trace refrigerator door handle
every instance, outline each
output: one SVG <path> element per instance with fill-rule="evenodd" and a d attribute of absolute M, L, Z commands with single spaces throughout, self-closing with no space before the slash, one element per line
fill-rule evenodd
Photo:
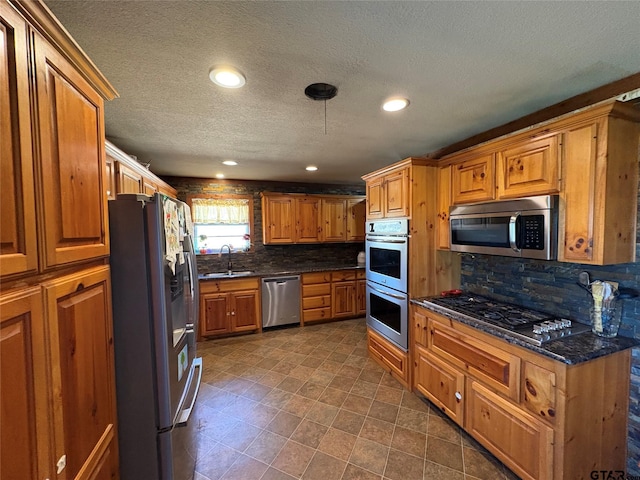
<path fill-rule="evenodd" d="M 182 409 L 175 424 L 175 427 L 182 427 L 186 426 L 189 419 L 192 411 L 195 405 L 201 382 L 203 366 L 202 365 L 202 358 L 198 357 L 193 359 L 193 373 L 191 376 L 191 381 L 190 385 L 192 385 L 194 381 L 193 375 L 197 369 L 197 379 L 195 379 L 195 388 L 189 405 Z"/>

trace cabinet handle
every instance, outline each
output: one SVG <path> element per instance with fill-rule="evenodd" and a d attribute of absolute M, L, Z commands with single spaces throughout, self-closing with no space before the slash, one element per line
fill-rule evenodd
<path fill-rule="evenodd" d="M 233 316 L 235 316 L 235 311 L 232 311 L 231 314 Z"/>
<path fill-rule="evenodd" d="M 59 475 L 63 471 L 66 466 L 66 454 L 60 457 L 56 463 L 56 473 Z"/>
<path fill-rule="evenodd" d="M 461 399 L 462 401 L 462 396 L 460 392 L 455 392 L 455 396 L 457 403 L 460 403 Z"/>

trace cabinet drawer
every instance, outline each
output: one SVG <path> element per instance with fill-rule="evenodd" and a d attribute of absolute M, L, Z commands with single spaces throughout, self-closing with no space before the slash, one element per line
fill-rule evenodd
<path fill-rule="evenodd" d="M 200 293 L 207 293 L 230 292 L 244 290 L 259 290 L 259 280 L 257 276 L 252 278 L 233 279 L 225 280 L 199 280 Z"/>
<path fill-rule="evenodd" d="M 481 336 L 475 338 L 450 328 L 431 318 L 429 322 L 428 341 L 429 348 L 433 353 L 482 381 L 517 402 L 519 401 L 519 384 L 520 358 L 481 340 Z"/>
<path fill-rule="evenodd" d="M 302 294 L 303 298 L 309 297 L 313 297 L 327 295 L 331 295 L 331 286 L 330 282 L 325 284 L 321 284 L 303 285 L 302 288 Z"/>
<path fill-rule="evenodd" d="M 354 270 L 344 270 L 346 271 L 341 271 L 333 272 L 331 276 L 332 281 L 335 282 L 342 281 L 355 280 L 356 278 L 356 271 Z"/>
<path fill-rule="evenodd" d="M 331 281 L 331 272 L 314 272 L 310 273 L 306 273 L 302 275 L 302 284 L 304 285 L 309 284 L 313 284 L 329 282 Z"/>
<path fill-rule="evenodd" d="M 356 277 L 358 280 L 365 279 L 366 275 L 365 271 L 364 269 L 360 269 L 356 271 Z"/>
<path fill-rule="evenodd" d="M 389 369 L 393 373 L 400 377 L 406 383 L 408 380 L 408 355 L 386 341 L 374 332 L 368 329 L 368 346 L 369 352 Z"/>
<path fill-rule="evenodd" d="M 465 422 L 467 431 L 477 439 L 519 476 L 525 479 L 538 480 L 551 479 L 553 475 L 553 430 L 499 396 L 472 380 L 468 380 L 466 405 Z"/>
<path fill-rule="evenodd" d="M 308 297 L 304 297 L 302 302 L 303 304 L 303 309 L 307 310 L 308 309 L 312 309 L 324 307 L 331 307 L 331 295 L 324 295 L 322 296 Z"/>
<path fill-rule="evenodd" d="M 555 373 L 530 362 L 524 361 L 522 368 L 522 405 L 538 418 L 541 418 L 551 423 L 552 425 L 556 423 L 556 377 Z"/>
<path fill-rule="evenodd" d="M 306 310 L 303 310 L 303 322 L 310 322 L 322 320 L 327 320 L 331 318 L 331 307 L 325 307 L 323 308 L 319 308 Z"/>

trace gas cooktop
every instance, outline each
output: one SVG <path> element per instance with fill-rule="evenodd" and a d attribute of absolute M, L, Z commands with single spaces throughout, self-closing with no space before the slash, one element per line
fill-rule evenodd
<path fill-rule="evenodd" d="M 468 293 L 429 298 L 428 302 L 482 323 L 489 325 L 527 342 L 539 346 L 551 340 L 586 332 L 591 330 L 590 326 L 579 323 L 566 319 L 558 318 L 546 313 Z"/>

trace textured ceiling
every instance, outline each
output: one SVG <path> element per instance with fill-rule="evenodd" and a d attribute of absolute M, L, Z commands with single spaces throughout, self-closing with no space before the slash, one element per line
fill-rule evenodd
<path fill-rule="evenodd" d="M 105 105 L 107 138 L 161 175 L 210 177 L 223 172 L 227 178 L 338 183 L 358 183 L 361 175 L 409 156 L 420 156 L 562 100 L 640 71 L 640 2 L 445 1 L 441 2 L 363 1 L 104 1 L 48 0 L 49 7 L 114 86 L 121 96 Z M 208 80 L 210 66 L 223 63 L 233 64 L 247 75 L 247 83 L 242 89 L 226 91 Z M 339 95 L 326 102 L 327 134 L 324 130 L 324 103 L 305 98 L 304 87 L 317 81 L 337 85 Z M 407 110 L 388 114 L 380 109 L 383 99 L 401 94 L 412 101 Z M 224 158 L 238 161 L 236 168 L 220 164 Z M 320 167 L 314 174 L 303 170 L 310 163 Z"/>

